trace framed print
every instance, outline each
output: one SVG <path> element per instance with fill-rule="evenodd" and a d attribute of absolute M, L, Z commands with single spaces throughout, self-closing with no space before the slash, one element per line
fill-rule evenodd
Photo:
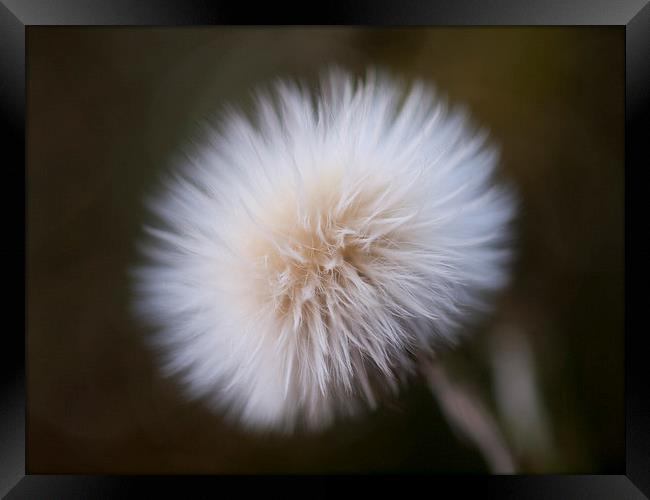
<path fill-rule="evenodd" d="M 489 2 L 371 4 L 324 9 L 321 20 L 305 12 L 198 2 L 5 2 L 0 7 L 0 88 L 7 185 L 9 278 L 24 286 L 9 290 L 7 310 L 19 320 L 5 328 L 0 492 L 8 498 L 82 498 L 139 496 L 138 490 L 180 495 L 190 487 L 213 488 L 224 476 L 419 475 L 462 494 L 503 498 L 644 498 L 650 493 L 647 376 L 639 314 L 643 309 L 644 243 L 633 235 L 633 201 L 643 200 L 640 172 L 647 163 L 649 8 L 644 2 Z"/>

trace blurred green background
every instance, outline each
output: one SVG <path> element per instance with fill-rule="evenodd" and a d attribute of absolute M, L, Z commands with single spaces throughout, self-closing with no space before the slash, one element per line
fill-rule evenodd
<path fill-rule="evenodd" d="M 186 403 L 174 382 L 162 379 L 141 338 L 146 332 L 131 315 L 129 271 L 138 261 L 135 243 L 146 215 L 141 202 L 194 133 L 196 123 L 227 102 L 242 103 L 254 87 L 278 76 L 312 77 L 331 62 L 362 74 L 368 64 L 384 67 L 404 79 L 420 78 L 432 83 L 454 103 L 463 103 L 502 149 L 502 176 L 517 185 L 521 201 L 513 284 L 498 300 L 495 314 L 476 327 L 460 349 L 446 354 L 444 362 L 450 376 L 478 393 L 500 425 L 522 473 L 622 473 L 624 469 L 623 320 L 624 29 L 620 27 L 540 28 L 124 28 L 28 27 L 27 36 L 27 468 L 30 473 L 125 473 L 488 472 L 487 466 L 472 445 L 451 429 L 425 384 L 414 382 L 393 404 L 356 421 L 340 423 L 322 434 L 286 438 L 250 435 L 228 425 L 197 403 Z"/>

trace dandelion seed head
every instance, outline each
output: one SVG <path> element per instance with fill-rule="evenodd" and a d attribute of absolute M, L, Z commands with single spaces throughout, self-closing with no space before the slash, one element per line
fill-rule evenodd
<path fill-rule="evenodd" d="M 147 262 L 137 272 L 137 311 L 155 326 L 154 343 L 162 348 L 165 370 L 181 377 L 188 395 L 207 401 L 211 406 L 250 428 L 292 430 L 298 425 L 311 429 L 324 428 L 338 416 L 357 414 L 395 392 L 418 365 L 418 358 L 458 339 L 460 325 L 484 304 L 485 293 L 500 290 L 507 282 L 509 226 L 515 211 L 512 193 L 493 179 L 498 157 L 483 133 L 473 130 L 463 113 L 450 111 L 429 85 L 417 82 L 408 87 L 385 74 L 371 71 L 360 81 L 339 70 L 329 70 L 314 91 L 289 81 L 279 81 L 271 92 L 258 92 L 253 120 L 233 111 L 222 120 L 219 130 L 212 129 L 151 204 L 161 226 L 148 229 Z"/>

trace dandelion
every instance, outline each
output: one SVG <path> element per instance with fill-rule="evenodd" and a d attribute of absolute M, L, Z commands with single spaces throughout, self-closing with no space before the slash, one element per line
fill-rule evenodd
<path fill-rule="evenodd" d="M 474 130 L 462 112 L 449 110 L 428 85 L 420 82 L 407 86 L 386 74 L 370 71 L 359 81 L 342 71 L 331 70 L 324 74 L 314 92 L 304 84 L 281 80 L 268 92 L 257 92 L 252 117 L 232 110 L 204 138 L 150 205 L 161 224 L 147 230 L 150 236 L 145 249 L 149 260 L 137 273 L 138 309 L 155 327 L 154 343 L 162 348 L 165 371 L 180 376 L 188 395 L 200 399 L 249 428 L 287 430 L 299 427 L 322 429 L 339 416 L 356 415 L 394 394 L 440 346 L 457 343 L 461 325 L 486 305 L 487 292 L 497 291 L 507 283 L 508 227 L 515 210 L 511 193 L 492 177 L 499 157 L 483 132 Z"/>

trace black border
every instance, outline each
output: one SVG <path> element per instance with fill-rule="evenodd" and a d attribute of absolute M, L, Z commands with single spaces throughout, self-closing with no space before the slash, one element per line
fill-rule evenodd
<path fill-rule="evenodd" d="M 566 498 L 641 499 L 650 494 L 650 394 L 644 381 L 650 380 L 650 363 L 644 362 L 643 337 L 646 332 L 638 323 L 639 312 L 649 308 L 650 300 L 642 287 L 648 274 L 643 257 L 650 254 L 638 236 L 632 248 L 632 203 L 642 201 L 640 174 L 650 163 L 647 144 L 650 134 L 650 7 L 647 0 L 458 0 L 454 2 L 405 0 L 397 2 L 365 0 L 341 7 L 334 4 L 320 4 L 310 12 L 310 2 L 282 11 L 274 1 L 255 8 L 243 3 L 208 2 L 201 0 L 59 0 L 1 0 L 0 7 L 0 134 L 2 140 L 2 167 L 13 176 L 3 186 L 2 205 L 8 245 L 2 245 L 2 254 L 25 266 L 25 27 L 36 25 L 157 25 L 266 24 L 459 25 L 625 25 L 626 39 L 625 281 L 626 305 L 626 475 L 472 476 L 463 478 L 438 476 L 426 479 L 428 491 L 436 495 L 441 485 L 455 496 L 467 494 L 479 495 L 483 498 Z M 185 498 L 191 485 L 211 489 L 221 477 L 182 477 L 25 475 L 25 290 L 25 267 L 9 264 L 5 269 L 5 312 L 12 315 L 23 328 L 5 328 L 0 344 L 2 376 L 0 380 L 0 494 L 9 493 L 7 498 L 121 498 L 137 496 L 139 491 L 158 496 L 161 492 Z M 375 478 L 373 484 L 387 486 L 387 480 Z M 14 208 L 22 202 L 23 210 Z M 632 289 L 643 291 L 632 295 Z"/>

